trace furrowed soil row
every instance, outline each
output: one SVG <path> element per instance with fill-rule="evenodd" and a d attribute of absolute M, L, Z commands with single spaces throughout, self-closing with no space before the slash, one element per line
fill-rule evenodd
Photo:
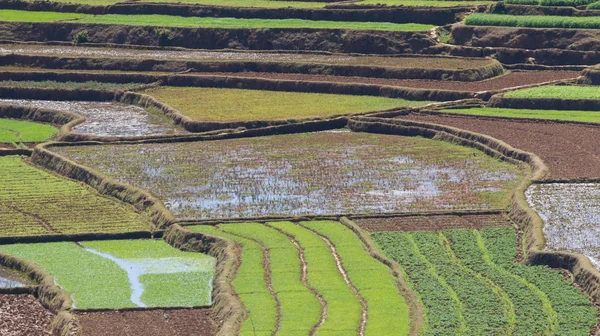
<path fill-rule="evenodd" d="M 489 227 L 510 227 L 514 225 L 502 214 L 460 215 L 438 215 L 432 214 L 430 215 L 410 216 L 379 218 L 372 218 L 356 219 L 355 222 L 364 229 L 370 232 L 387 231 L 407 231 L 430 230 L 437 231 L 464 228 L 470 228 L 479 229 Z"/>

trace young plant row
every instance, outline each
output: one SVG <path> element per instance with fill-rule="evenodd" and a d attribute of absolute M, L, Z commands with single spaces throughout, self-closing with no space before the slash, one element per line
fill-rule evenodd
<path fill-rule="evenodd" d="M 23 162 L 23 158 L 19 156 L 0 157 L 0 236 L 17 236 L 56 233 L 122 232 L 148 230 L 151 224 L 149 219 L 135 212 L 130 208 L 114 200 L 102 197 L 88 187 L 83 185 L 48 173 Z"/>
<path fill-rule="evenodd" d="M 468 16 L 465 20 L 465 25 L 484 26 L 497 26 L 520 27 L 543 28 L 571 28 L 596 29 L 600 29 L 600 17 L 596 16 L 586 17 L 558 16 L 545 16 L 527 15 L 519 16 L 515 15 L 489 14 L 476 13 Z"/>
<path fill-rule="evenodd" d="M 373 234 L 374 239 L 385 253 L 400 264 L 410 285 L 417 293 L 425 308 L 425 335 L 432 335 L 493 335 L 588 335 L 597 320 L 597 311 L 584 295 L 563 278 L 561 273 L 543 266 L 526 266 L 514 262 L 516 254 L 516 240 L 515 231 L 511 229 L 484 229 L 480 231 L 466 229 L 440 232 L 388 232 Z"/>
<path fill-rule="evenodd" d="M 242 246 L 242 260 L 233 284 L 248 312 L 248 318 L 242 326 L 241 335 L 301 334 L 340 335 L 363 333 L 367 335 L 381 335 L 388 334 L 407 335 L 409 327 L 408 308 L 396 285 L 395 279 L 388 268 L 371 257 L 364 248 L 362 243 L 352 231 L 336 222 L 322 221 L 297 223 L 279 222 L 265 225 L 253 223 L 239 224 L 224 224 L 217 227 L 199 226 L 189 228 L 193 230 L 218 235 L 234 240 Z"/>

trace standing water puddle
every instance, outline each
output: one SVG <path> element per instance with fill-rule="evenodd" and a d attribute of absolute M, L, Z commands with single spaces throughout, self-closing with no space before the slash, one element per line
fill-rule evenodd
<path fill-rule="evenodd" d="M 139 136 L 188 133 L 183 129 L 174 125 L 173 121 L 167 117 L 159 113 L 151 113 L 140 107 L 112 102 L 61 101 L 27 100 L 0 99 L 0 103 L 39 108 L 44 108 L 77 113 L 85 117 L 86 121 L 74 127 L 71 131 L 81 134 L 87 134 L 101 136 Z"/>

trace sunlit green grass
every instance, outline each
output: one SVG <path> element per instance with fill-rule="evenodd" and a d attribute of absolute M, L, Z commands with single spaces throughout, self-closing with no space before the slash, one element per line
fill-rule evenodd
<path fill-rule="evenodd" d="M 289 92 L 254 90 L 183 87 L 159 87 L 145 92 L 195 120 L 208 121 L 268 120 L 288 119 L 318 117 L 374 111 L 406 106 L 414 106 L 429 103 L 424 101 L 412 101 L 396 98 L 331 94 Z"/>
<path fill-rule="evenodd" d="M 592 111 L 549 110 L 512 109 L 510 108 L 490 108 L 486 107 L 485 108 L 451 109 L 442 110 L 443 112 L 475 115 L 508 117 L 538 119 L 559 120 L 570 121 L 589 122 L 596 123 L 600 122 L 600 113 Z"/>
<path fill-rule="evenodd" d="M 0 143 L 11 143 L 34 142 L 42 142 L 48 139 L 52 136 L 58 133 L 58 130 L 54 127 L 50 125 L 42 124 L 29 121 L 6 119 L 0 119 Z"/>
<path fill-rule="evenodd" d="M 512 91 L 505 93 L 504 96 L 508 98 L 548 98 L 571 99 L 600 99 L 600 86 L 586 86 L 564 85 L 552 85 L 548 86 L 543 86 Z"/>
<path fill-rule="evenodd" d="M 90 15 L 85 14 L 72 13 L 50 12 L 28 11 L 18 10 L 0 10 L 0 21 L 12 21 L 35 22 L 47 22 L 65 20 L 69 20 L 82 18 Z"/>
<path fill-rule="evenodd" d="M 177 3 L 216 6 L 245 7 L 280 8 L 292 7 L 293 8 L 323 8 L 327 5 L 331 6 L 334 3 L 311 1 L 296 1 L 262 0 L 144 0 L 140 2 L 156 2 Z M 455 1 L 402 0 L 363 0 L 351 4 L 357 6 L 383 4 L 390 6 L 422 6 L 445 7 L 462 6 L 491 3 L 491 1 L 481 0 L 483 1 Z M 116 3 L 123 2 L 123 0 L 51 0 L 55 2 L 70 3 L 92 5 L 111 5 Z M 345 6 L 350 5 L 345 2 Z"/>

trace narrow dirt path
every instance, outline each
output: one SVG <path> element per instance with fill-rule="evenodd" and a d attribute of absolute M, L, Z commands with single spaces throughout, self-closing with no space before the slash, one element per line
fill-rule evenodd
<path fill-rule="evenodd" d="M 276 304 L 276 320 L 275 329 L 271 335 L 274 336 L 278 333 L 280 328 L 281 314 L 281 304 L 277 295 L 273 288 L 271 280 L 270 260 L 269 251 L 261 242 L 253 238 L 251 238 L 238 234 L 233 233 L 228 231 L 221 231 L 231 235 L 252 241 L 261 246 L 263 254 L 263 267 L 265 271 L 265 281 L 267 285 L 268 290 L 275 300 Z M 219 231 L 222 230 L 217 226 L 214 227 Z"/>
<path fill-rule="evenodd" d="M 300 226 L 312 232 L 324 241 L 328 245 L 335 260 L 338 270 L 342 276 L 345 282 L 352 291 L 355 296 L 361 303 L 361 319 L 358 332 L 360 336 L 365 336 L 366 325 L 368 317 L 368 308 L 367 304 L 365 300 L 360 294 L 357 289 L 352 283 L 349 278 L 347 272 L 343 266 L 341 258 L 337 252 L 335 246 L 327 237 L 308 227 L 301 224 L 297 224 Z"/>
<path fill-rule="evenodd" d="M 308 272 L 308 268 L 305 257 L 304 250 L 294 236 L 291 235 L 278 228 L 275 227 L 268 224 L 264 224 L 268 227 L 274 229 L 287 237 L 295 246 L 297 248 L 299 257 L 301 261 L 301 277 L 300 279 L 304 286 L 318 299 L 320 303 L 322 308 L 319 321 L 312 329 L 309 335 L 313 336 L 319 328 L 324 323 L 326 319 L 328 306 L 326 300 L 322 296 L 316 289 L 309 285 L 307 278 Z"/>

